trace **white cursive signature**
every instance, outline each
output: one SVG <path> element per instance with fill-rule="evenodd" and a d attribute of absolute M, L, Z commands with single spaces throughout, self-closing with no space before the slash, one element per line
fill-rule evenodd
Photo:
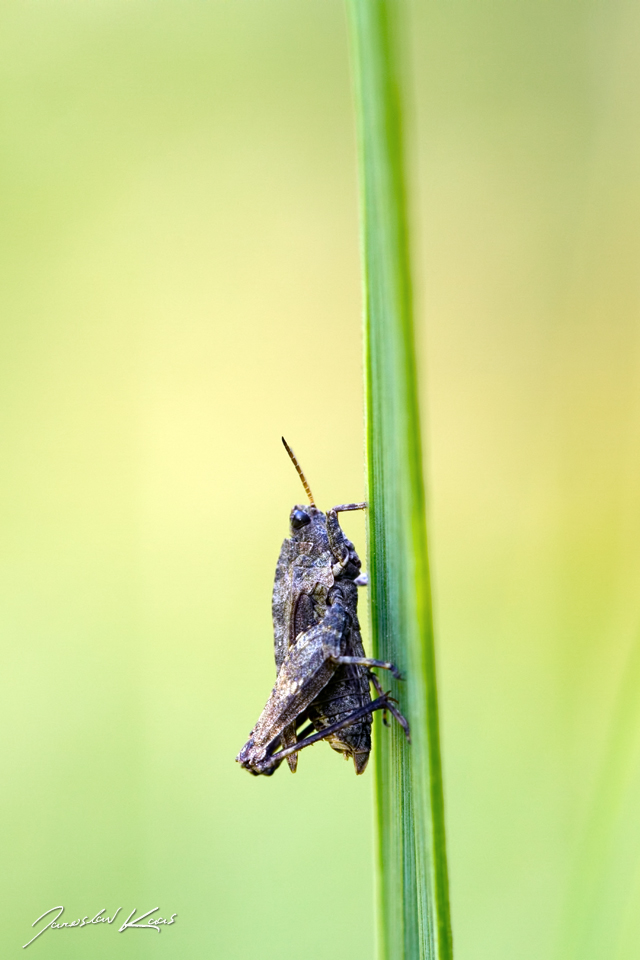
<path fill-rule="evenodd" d="M 122 932 L 126 929 L 130 928 L 143 929 L 154 929 L 159 933 L 161 932 L 159 928 L 160 924 L 170 925 L 174 923 L 177 913 L 172 914 L 171 918 L 168 920 L 161 918 L 152 918 L 148 920 L 146 925 L 139 923 L 160 908 L 156 907 L 139 917 L 133 922 L 129 922 L 135 913 L 137 908 L 133 910 L 125 922 L 123 923 L 118 932 Z"/>
<path fill-rule="evenodd" d="M 105 913 L 106 908 L 102 908 L 91 920 L 87 915 L 82 919 L 78 919 L 72 922 L 58 922 L 64 910 L 64 906 L 56 906 L 45 912 L 32 923 L 33 928 L 48 915 L 57 911 L 56 916 L 35 935 L 28 943 L 24 944 L 23 948 L 27 947 L 32 943 L 48 929 L 57 929 L 79 927 L 104 923 L 112 924 L 122 907 L 118 908 L 111 917 L 101 915 Z M 154 918 L 150 916 L 160 908 L 157 907 L 134 919 L 137 908 L 133 909 L 127 919 L 117 931 L 122 932 L 129 928 L 155 930 L 160 933 L 160 925 L 170 925 L 174 923 L 177 913 L 173 913 L 170 919 Z M 149 917 L 146 924 L 140 922 Z"/>

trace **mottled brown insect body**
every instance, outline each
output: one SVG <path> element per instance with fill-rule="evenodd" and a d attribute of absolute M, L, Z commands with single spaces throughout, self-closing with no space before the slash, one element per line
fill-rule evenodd
<path fill-rule="evenodd" d="M 285 757 L 293 773 L 296 769 L 298 752 L 320 739 L 327 739 L 333 749 L 353 759 L 357 774 L 364 771 L 370 754 L 372 712 L 388 708 L 408 732 L 408 725 L 387 693 L 383 693 L 370 667 L 381 667 L 399 675 L 394 665 L 365 657 L 357 614 L 358 587 L 367 581 L 360 574 L 361 563 L 353 545 L 345 536 L 338 522 L 338 512 L 365 508 L 366 504 L 345 504 L 324 513 L 316 507 L 304 476 L 288 447 L 312 504 L 295 506 L 290 515 L 290 537 L 284 540 L 276 568 L 272 606 L 277 680 L 267 704 L 237 760 L 253 774 L 272 774 Z M 380 696 L 372 702 L 369 689 L 372 682 Z"/>
<path fill-rule="evenodd" d="M 292 522 L 298 522 L 305 514 L 310 516 L 309 522 L 297 530 L 292 526 L 292 537 L 284 541 L 276 568 L 273 596 L 273 615 L 276 667 L 279 672 L 287 652 L 299 636 L 322 622 L 331 603 L 335 600 L 349 613 L 348 631 L 344 639 L 345 655 L 365 658 L 357 615 L 358 589 L 354 580 L 359 576 L 361 564 L 352 543 L 346 539 L 337 522 L 337 514 L 332 517 L 333 548 L 328 536 L 326 515 L 316 508 L 295 506 L 291 515 Z M 316 731 L 321 731 L 348 718 L 354 711 L 371 702 L 368 667 L 358 664 L 339 665 L 328 683 L 312 701 L 303 717 L 310 720 Z M 334 750 L 353 757 L 358 773 L 364 771 L 371 747 L 371 713 L 326 738 Z M 281 739 L 284 747 L 297 743 L 295 726 L 291 724 L 283 733 Z M 334 574 L 333 568 L 339 560 L 348 555 L 349 561 Z M 292 771 L 296 768 L 297 752 L 287 758 Z"/>

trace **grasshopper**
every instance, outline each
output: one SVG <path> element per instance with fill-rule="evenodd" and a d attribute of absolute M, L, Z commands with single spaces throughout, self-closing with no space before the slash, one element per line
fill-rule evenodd
<path fill-rule="evenodd" d="M 400 674 L 394 664 L 366 657 L 357 616 L 358 587 L 367 584 L 366 576 L 361 574 L 361 562 L 352 543 L 345 537 L 338 520 L 339 512 L 366 509 L 367 503 L 342 504 L 323 512 L 317 508 L 307 480 L 291 448 L 281 439 L 298 473 L 310 504 L 294 506 L 290 514 L 290 536 L 283 543 L 276 568 L 272 607 L 277 678 L 269 700 L 236 760 L 254 775 L 272 775 L 285 758 L 292 773 L 296 771 L 299 751 L 325 738 L 334 750 L 353 760 L 357 775 L 364 772 L 371 749 L 372 714 L 378 710 L 389 711 L 401 725 L 409 740 L 409 727 L 389 692 L 384 692 L 371 667 L 383 668 L 400 680 Z M 374 686 L 378 698 L 371 700 L 370 683 Z"/>

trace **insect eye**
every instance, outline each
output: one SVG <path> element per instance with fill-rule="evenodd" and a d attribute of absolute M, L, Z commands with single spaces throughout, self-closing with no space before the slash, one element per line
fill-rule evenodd
<path fill-rule="evenodd" d="M 301 510 L 294 510 L 291 515 L 291 526 L 296 530 L 301 528 L 309 523 L 311 518 L 308 514 Z"/>

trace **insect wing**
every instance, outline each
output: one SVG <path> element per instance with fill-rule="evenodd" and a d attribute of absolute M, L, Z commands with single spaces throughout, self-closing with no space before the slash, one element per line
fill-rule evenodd
<path fill-rule="evenodd" d="M 251 737 L 237 758 L 244 765 L 250 767 L 265 756 L 268 748 L 287 726 L 295 721 L 306 709 L 335 673 L 336 665 L 331 656 L 342 652 L 349 625 L 349 617 L 340 606 L 336 604 L 321 623 L 301 635 L 284 658 L 272 693 L 252 732 Z"/>
<path fill-rule="evenodd" d="M 298 635 L 311 627 L 321 619 L 326 609 L 326 596 L 334 581 L 331 562 L 331 554 L 327 551 L 317 556 L 313 556 L 314 545 L 310 542 L 287 540 L 283 543 L 276 569 L 272 602 L 272 615 L 274 631 L 274 651 L 276 666 L 279 670 L 290 646 L 294 644 Z"/>

